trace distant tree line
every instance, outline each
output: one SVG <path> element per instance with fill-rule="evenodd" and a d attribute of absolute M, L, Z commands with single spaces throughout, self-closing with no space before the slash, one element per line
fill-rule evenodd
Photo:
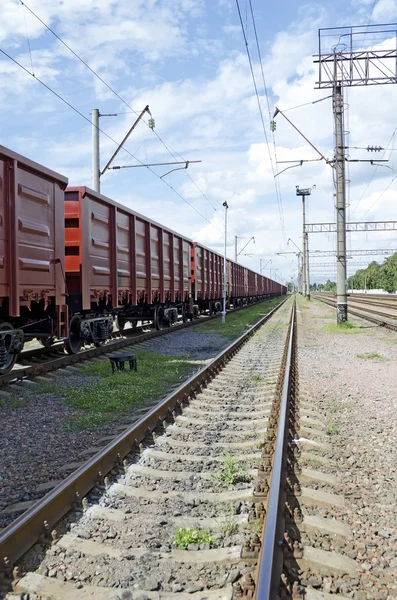
<path fill-rule="evenodd" d="M 383 289 L 389 292 L 395 292 L 397 289 L 397 253 L 395 253 L 389 257 L 381 264 L 374 261 L 365 269 L 359 270 L 352 276 L 348 278 L 347 283 L 349 289 Z"/>
<path fill-rule="evenodd" d="M 320 284 L 315 283 L 312 285 L 310 285 L 310 289 L 313 291 L 336 291 L 336 282 L 331 282 L 329 279 L 325 284 L 319 283 Z"/>
<path fill-rule="evenodd" d="M 375 261 L 371 262 L 367 268 L 359 270 L 347 279 L 347 289 L 383 289 L 389 292 L 395 292 L 397 289 L 397 253 L 395 253 L 386 259 L 381 265 Z M 336 283 L 329 280 L 324 284 L 314 284 L 310 286 L 312 291 L 336 291 Z"/>

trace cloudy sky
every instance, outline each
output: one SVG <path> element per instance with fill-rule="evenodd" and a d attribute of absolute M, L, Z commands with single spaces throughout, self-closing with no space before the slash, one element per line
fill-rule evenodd
<path fill-rule="evenodd" d="M 110 171 L 101 180 L 101 192 L 186 235 L 221 251 L 224 226 L 222 202 L 228 201 L 228 255 L 234 257 L 234 235 L 239 235 L 239 250 L 254 235 L 255 240 L 238 260 L 258 271 L 260 258 L 283 280 L 292 278 L 295 256 L 276 256 L 277 252 L 293 250 L 289 237 L 301 248 L 301 206 L 294 187 L 316 186 L 307 204 L 307 222 L 334 222 L 333 170 L 322 162 L 310 162 L 279 175 L 277 191 L 273 174 L 289 166 L 276 161 L 318 159 L 317 154 L 279 114 L 274 138 L 269 128 L 271 115 L 277 105 L 293 122 L 327 158 L 333 158 L 333 127 L 331 99 L 311 104 L 329 95 L 329 90 L 315 90 L 318 66 L 312 62 L 317 50 L 319 28 L 397 22 L 397 3 L 393 0 L 341 0 L 314 2 L 295 0 L 252 0 L 268 96 L 265 92 L 254 33 L 249 0 L 239 0 L 242 22 L 251 55 L 269 146 L 266 142 L 235 0 L 28 0 L 25 6 L 18 0 L 1 0 L 0 49 L 21 64 L 82 114 L 78 114 L 7 57 L 0 53 L 0 143 L 68 176 L 71 185 L 91 185 L 91 108 L 98 108 L 101 113 L 118 113 L 117 117 L 101 117 L 101 162 L 102 168 L 140 111 L 148 104 L 156 123 L 155 134 L 141 121 L 115 163 L 119 165 L 201 159 L 200 163 L 172 173 L 161 179 L 145 168 Z M 345 127 L 350 133 L 348 141 L 350 159 L 389 158 L 388 168 L 358 162 L 349 164 L 348 204 L 351 220 L 395 219 L 397 177 L 396 87 L 389 85 L 345 90 Z M 395 232 L 349 235 L 349 248 L 397 248 Z M 309 239 L 311 249 L 334 249 L 334 235 L 314 234 Z M 370 29 L 360 42 L 367 47 L 395 47 L 396 39 L 374 38 Z M 77 59 L 28 9 L 30 9 L 101 77 L 102 81 Z M 388 150 L 374 155 L 359 148 L 377 144 Z M 329 274 L 313 267 L 311 280 L 321 280 Z M 174 167 L 153 167 L 153 171 L 160 176 Z M 371 261 L 364 256 L 354 262 Z"/>

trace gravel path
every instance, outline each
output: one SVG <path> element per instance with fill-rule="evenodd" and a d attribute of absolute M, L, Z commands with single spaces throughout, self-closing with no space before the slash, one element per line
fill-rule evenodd
<path fill-rule="evenodd" d="M 344 511 L 336 511 L 336 515 L 351 526 L 353 537 L 335 548 L 356 560 L 360 568 L 356 578 L 314 578 L 314 587 L 333 593 L 341 593 L 356 600 L 383 600 L 397 598 L 397 417 L 397 334 L 371 325 L 366 321 L 354 317 L 350 319 L 357 327 L 344 333 L 327 333 L 323 329 L 335 322 L 335 311 L 318 301 L 307 302 L 301 299 L 298 304 L 299 324 L 299 363 L 301 395 L 314 399 L 318 407 L 318 418 L 323 418 L 334 466 L 327 469 L 341 478 L 346 504 Z M 324 538 L 316 544 L 323 549 L 335 549 L 333 542 Z M 322 516 L 332 516 L 332 511 L 324 510 Z M 325 472 L 328 467 L 320 467 Z"/>
<path fill-rule="evenodd" d="M 90 448 L 104 445 L 99 441 L 105 436 L 115 434 L 114 423 L 107 423 L 96 429 L 79 431 L 71 431 L 65 426 L 71 418 L 85 413 L 66 406 L 62 398 L 53 393 L 41 393 L 38 385 L 32 385 L 32 390 L 17 385 L 9 389 L 13 396 L 7 399 L 0 398 L 0 416 L 2 440 L 0 451 L 0 511 L 16 503 L 29 501 L 41 497 L 44 492 L 36 489 L 42 484 L 63 478 L 72 471 L 64 469 L 65 465 L 83 460 L 81 453 Z M 170 356 L 184 356 L 192 362 L 192 367 L 187 376 L 202 367 L 202 363 L 212 359 L 231 342 L 231 338 L 214 333 L 200 333 L 199 326 L 191 330 L 184 330 L 134 346 L 134 350 L 139 349 Z M 48 382 L 54 382 L 61 387 L 85 385 L 93 379 L 70 370 L 70 374 L 56 373 Z M 124 414 L 118 424 L 125 422 L 126 426 L 139 416 L 139 411 L 132 409 L 130 414 Z M 6 526 L 17 514 L 4 514 L 0 513 L 0 528 Z"/>

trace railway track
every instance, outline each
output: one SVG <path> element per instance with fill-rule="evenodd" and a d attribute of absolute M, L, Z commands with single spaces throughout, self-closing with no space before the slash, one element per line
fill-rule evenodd
<path fill-rule="evenodd" d="M 389 315 L 383 311 L 380 311 L 376 309 L 365 306 L 365 308 L 359 308 L 356 301 L 349 298 L 348 303 L 348 313 L 355 316 L 362 318 L 375 324 L 384 327 L 393 331 L 397 331 L 397 325 L 391 321 L 397 317 Z M 323 297 L 322 294 L 313 294 L 313 298 L 314 298 L 332 307 L 336 307 L 336 300 L 332 297 Z M 360 301 L 360 305 L 364 305 L 364 300 Z"/>
<path fill-rule="evenodd" d="M 126 330 L 122 334 L 115 332 L 113 340 L 97 348 L 90 348 L 73 355 L 69 355 L 64 352 L 63 342 L 57 343 L 50 347 L 39 347 L 26 350 L 22 353 L 19 361 L 11 372 L 0 376 L 0 388 L 11 383 L 16 383 L 28 377 L 34 377 L 61 368 L 88 360 L 136 344 L 189 327 L 215 319 L 220 318 L 220 313 L 215 315 L 203 316 L 194 321 L 180 322 L 169 328 L 145 331 L 148 327 L 144 325 L 136 329 Z M 254 306 L 253 303 L 230 311 L 233 313 Z"/>
<path fill-rule="evenodd" d="M 172 598 L 216 599 L 247 598 L 272 598 L 279 587 L 284 561 L 301 555 L 300 542 L 279 544 L 285 530 L 284 501 L 296 513 L 293 495 L 299 493 L 295 462 L 296 443 L 292 440 L 298 430 L 295 309 L 290 299 L 264 317 L 204 368 L 98 453 L 0 533 L 0 567 L 3 571 L 2 590 L 13 589 L 6 597 L 50 598 L 56 600 Z M 282 585 L 298 591 L 298 583 L 285 581 Z"/>

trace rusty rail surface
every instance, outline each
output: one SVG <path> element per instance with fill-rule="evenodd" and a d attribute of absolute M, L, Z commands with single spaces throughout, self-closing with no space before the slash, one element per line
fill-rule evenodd
<path fill-rule="evenodd" d="M 385 316 L 384 313 L 380 313 L 372 309 L 363 308 L 362 311 L 364 312 L 357 312 L 362 310 L 356 307 L 356 310 L 352 309 L 348 302 L 348 314 L 353 315 L 368 321 L 391 330 L 397 332 L 397 324 L 395 325 L 387 321 L 368 315 L 367 312 L 369 312 L 381 316 L 381 315 Z M 331 298 L 321 298 L 316 294 L 315 296 L 313 293 L 313 298 L 330 306 L 334 308 L 336 307 L 336 302 Z"/>
<path fill-rule="evenodd" d="M 271 600 L 279 596 L 280 580 L 283 562 L 283 551 L 282 546 L 285 527 L 285 510 L 287 466 L 287 446 L 294 434 L 294 419 L 293 410 L 297 401 L 296 328 L 296 313 L 294 300 L 286 345 L 284 352 L 282 370 L 279 377 L 278 393 L 273 403 L 268 426 L 267 440 L 262 457 L 273 457 L 270 484 L 265 505 L 266 516 L 258 563 L 255 596 L 255 600 Z M 267 481 L 265 468 L 269 465 L 263 464 L 263 472 Z"/>
<path fill-rule="evenodd" d="M 96 486 L 106 484 L 105 477 L 114 467 L 122 467 L 126 455 L 133 456 L 138 453 L 139 446 L 148 436 L 152 436 L 155 429 L 162 431 L 164 427 L 164 422 L 171 422 L 181 411 L 182 406 L 187 402 L 189 397 L 202 389 L 216 375 L 229 359 L 237 353 L 241 347 L 286 301 L 288 298 L 279 304 L 233 342 L 207 365 L 189 379 L 135 423 L 129 427 L 47 494 L 0 532 L 0 570 L 10 574 L 16 561 L 44 535 L 51 537 L 51 529 L 72 507 L 82 502 L 87 493 Z"/>
<path fill-rule="evenodd" d="M 10 373 L 0 376 L 0 387 L 10 383 L 20 381 L 27 377 L 33 377 L 44 374 L 47 372 L 78 363 L 129 346 L 141 343 L 145 341 L 183 329 L 204 323 L 210 320 L 220 318 L 221 314 L 217 313 L 194 321 L 182 322 L 173 327 L 166 328 L 161 330 L 153 330 L 149 332 L 133 336 L 137 331 L 131 330 L 131 335 L 127 329 L 122 335 L 129 337 L 109 342 L 99 347 L 82 351 L 77 354 L 72 355 L 57 353 L 58 355 L 47 361 L 39 364 L 23 366 L 20 368 L 12 370 Z M 22 353 L 20 360 L 27 360 L 31 357 L 36 357 L 42 355 L 51 355 L 56 349 L 54 346 L 49 348 L 36 348 Z M 264 300 L 234 309 L 229 314 L 250 308 L 267 300 Z"/>

